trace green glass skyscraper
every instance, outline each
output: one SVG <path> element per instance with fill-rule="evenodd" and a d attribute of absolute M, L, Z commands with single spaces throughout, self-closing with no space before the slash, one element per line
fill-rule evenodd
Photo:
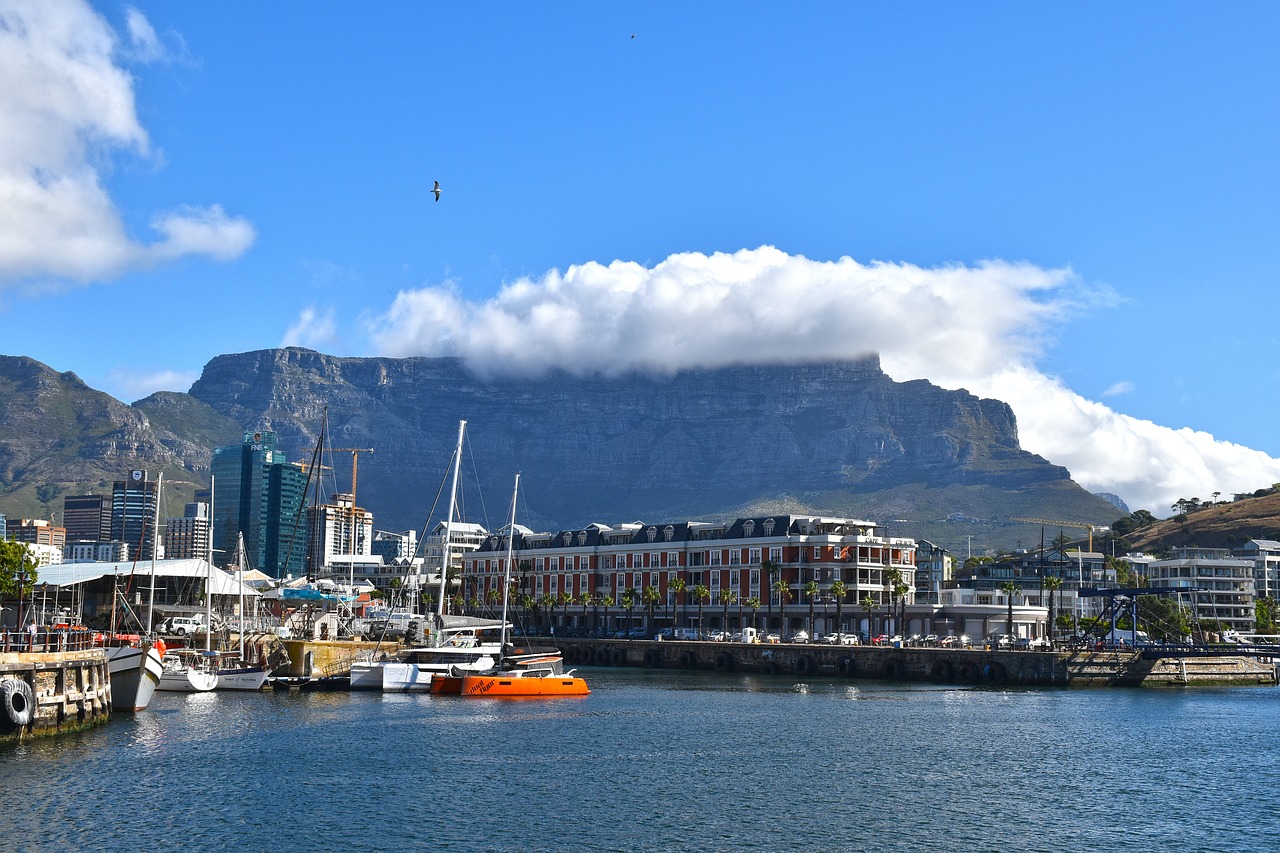
<path fill-rule="evenodd" d="M 287 462 L 284 454 L 276 448 L 274 431 L 244 433 L 242 444 L 214 449 L 212 461 L 214 484 L 214 537 L 215 563 L 228 566 L 234 562 L 238 536 L 242 533 L 250 566 L 275 577 L 304 572 L 307 536 L 306 520 L 302 508 L 305 497 L 306 475 L 301 465 Z"/>

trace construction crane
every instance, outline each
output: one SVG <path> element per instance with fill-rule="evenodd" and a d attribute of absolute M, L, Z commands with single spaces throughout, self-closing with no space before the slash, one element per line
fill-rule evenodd
<path fill-rule="evenodd" d="M 1010 521 L 1041 524 L 1049 526 L 1068 527 L 1088 530 L 1088 543 L 1089 551 L 1093 552 L 1093 537 L 1094 531 L 1104 532 L 1110 530 L 1108 526 L 1096 525 L 1086 522 L 1067 521 L 1020 517 L 1011 517 Z"/>
<path fill-rule="evenodd" d="M 356 495 L 358 476 L 358 461 L 361 453 L 375 453 L 374 448 L 332 448 L 331 452 L 335 453 L 344 452 L 349 452 L 353 454 L 352 465 L 351 507 L 349 511 L 349 532 L 350 538 L 348 554 L 353 554 L 355 547 L 355 527 Z"/>

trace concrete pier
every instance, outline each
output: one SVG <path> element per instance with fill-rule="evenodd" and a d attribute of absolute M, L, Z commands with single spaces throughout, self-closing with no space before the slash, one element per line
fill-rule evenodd
<path fill-rule="evenodd" d="M 1030 686 L 1159 686 L 1276 684 L 1276 670 L 1273 664 L 1242 656 L 1184 657 L 1149 657 L 1140 652 L 1054 651 L 1005 651 L 924 647 L 842 646 L 798 644 L 768 644 L 556 638 L 568 664 L 731 671 L 802 676 L 964 684 L 1000 684 Z"/>

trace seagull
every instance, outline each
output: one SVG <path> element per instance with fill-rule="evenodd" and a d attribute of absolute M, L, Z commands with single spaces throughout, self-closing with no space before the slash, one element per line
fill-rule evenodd
<path fill-rule="evenodd" d="M 436 203 L 440 198 L 441 194 L 441 190 L 440 185 L 438 180 L 434 182 L 434 187 L 432 191 L 434 195 Z"/>

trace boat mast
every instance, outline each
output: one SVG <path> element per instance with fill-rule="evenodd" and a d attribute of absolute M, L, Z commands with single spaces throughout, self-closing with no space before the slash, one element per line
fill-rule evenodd
<path fill-rule="evenodd" d="M 445 609 L 446 586 L 448 579 L 448 572 L 452 562 L 452 524 L 455 511 L 463 441 L 466 424 L 466 420 L 460 420 L 456 450 L 454 456 L 454 468 L 452 476 L 452 483 L 448 514 L 445 521 L 443 549 L 440 578 L 440 588 L 437 605 L 437 614 L 443 617 Z"/>
<path fill-rule="evenodd" d="M 154 505 L 152 547 L 150 570 L 150 587 L 148 599 L 146 625 L 144 630 L 147 635 L 153 631 L 154 611 L 155 585 L 156 576 L 155 569 L 156 550 L 158 543 L 158 525 L 160 496 L 162 492 L 163 472 L 158 472 L 155 506 Z"/>
<path fill-rule="evenodd" d="M 209 507 L 210 519 L 207 561 L 206 594 L 206 620 L 205 624 L 206 644 L 206 652 L 210 651 L 211 647 L 212 621 L 211 607 L 213 570 L 213 528 L 212 509 L 214 494 L 214 478 L 211 473 L 210 503 Z"/>
<path fill-rule="evenodd" d="M 503 584 L 502 612 L 501 619 L 498 669 L 502 668 L 502 657 L 506 647 L 508 608 L 514 545 L 516 507 L 520 474 L 516 472 L 511 505 L 510 521 L 508 529 L 508 542 Z"/>

